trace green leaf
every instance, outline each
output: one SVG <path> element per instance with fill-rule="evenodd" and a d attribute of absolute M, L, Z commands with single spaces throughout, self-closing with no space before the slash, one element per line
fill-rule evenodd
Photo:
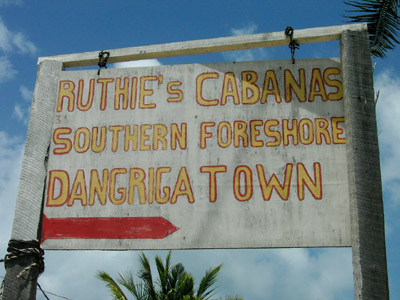
<path fill-rule="evenodd" d="M 156 256 L 155 261 L 159 277 L 157 286 L 153 282 L 153 278 L 149 261 L 143 252 L 139 257 L 140 267 L 137 274 L 139 282 L 135 282 L 134 277 L 130 271 L 119 275 L 117 282 L 112 279 L 111 276 L 104 272 L 99 272 L 97 277 L 106 282 L 115 300 L 128 300 L 118 283 L 128 290 L 132 294 L 136 300 L 208 300 L 213 294 L 215 290 L 214 286 L 217 280 L 217 277 L 221 269 L 221 265 L 214 268 L 209 269 L 201 280 L 197 292 L 194 287 L 195 283 L 194 277 L 185 270 L 184 266 L 180 263 L 173 265 L 171 263 L 171 250 L 167 256 L 164 263 L 161 257 Z M 235 297 L 233 300 L 243 300 Z"/>
<path fill-rule="evenodd" d="M 119 286 L 117 282 L 115 282 L 111 276 L 107 273 L 102 271 L 99 271 L 96 276 L 101 280 L 107 283 L 106 284 L 106 285 L 109 289 L 115 300 L 128 300 L 128 299 L 123 292 Z"/>
<path fill-rule="evenodd" d="M 364 0 L 360 1 L 346 1 L 344 3 L 356 9 L 349 11 L 352 15 L 346 16 L 352 22 L 367 22 L 368 28 L 371 52 L 373 56 L 382 58 L 386 57 L 386 52 L 395 48 L 396 44 L 399 44 L 398 33 L 400 29 L 400 20 L 398 13 L 399 0 Z"/>
<path fill-rule="evenodd" d="M 149 297 L 149 300 L 157 300 L 157 295 L 153 281 L 152 277 L 152 273 L 151 269 L 150 264 L 145 254 L 144 255 L 143 251 L 139 257 L 139 261 L 141 265 L 140 270 L 139 268 L 138 276 L 143 282 L 143 287 Z"/>
<path fill-rule="evenodd" d="M 209 269 L 204 276 L 201 281 L 197 292 L 197 296 L 201 299 L 209 299 L 209 297 L 211 297 L 215 290 L 215 288 L 211 289 L 214 284 L 216 283 L 217 279 L 217 277 L 222 267 L 222 265 L 217 266 L 217 267 Z"/>

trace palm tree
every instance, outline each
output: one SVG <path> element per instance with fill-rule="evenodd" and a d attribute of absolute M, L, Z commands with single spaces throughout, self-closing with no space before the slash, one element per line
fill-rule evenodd
<path fill-rule="evenodd" d="M 103 271 L 97 272 L 97 277 L 101 280 L 105 282 L 115 300 L 128 300 L 120 285 L 124 287 L 138 300 L 205 300 L 210 299 L 215 290 L 214 285 L 222 265 L 209 269 L 201 280 L 196 292 L 194 285 L 194 279 L 192 275 L 186 272 L 184 266 L 179 263 L 171 266 L 171 250 L 167 256 L 164 264 L 160 257 L 156 256 L 155 261 L 158 273 L 158 279 L 155 285 L 149 261 L 144 253 L 139 256 L 140 268 L 137 275 L 141 282 L 136 283 L 131 272 L 124 274 L 119 274 L 119 278 L 115 280 L 107 273 Z"/>
<path fill-rule="evenodd" d="M 368 26 L 369 37 L 371 49 L 371 53 L 373 56 L 382 58 L 386 57 L 386 51 L 395 49 L 395 45 L 400 43 L 397 37 L 400 29 L 400 19 L 397 10 L 400 0 L 361 0 L 359 1 L 345 1 L 346 4 L 351 6 L 356 9 L 350 11 L 351 15 L 346 17 L 350 19 L 350 22 L 366 22 Z"/>

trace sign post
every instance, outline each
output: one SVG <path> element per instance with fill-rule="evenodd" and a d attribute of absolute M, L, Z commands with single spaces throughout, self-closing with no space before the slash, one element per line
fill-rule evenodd
<path fill-rule="evenodd" d="M 375 110 L 375 100 L 373 86 L 373 75 L 369 48 L 368 33 L 364 31 L 344 31 L 341 40 L 341 52 L 343 71 L 343 81 L 346 100 L 344 104 L 346 127 L 349 184 L 352 242 L 353 264 L 355 299 L 389 299 L 389 294 L 387 276 L 387 268 L 383 206 L 378 143 Z"/>
<path fill-rule="evenodd" d="M 341 59 L 324 59 L 265 61 L 121 69 L 66 71 L 62 68 L 96 64 L 97 53 L 87 53 L 41 58 L 15 216 L 12 239 L 24 241 L 39 239 L 44 249 L 173 249 L 311 247 L 352 247 L 356 299 L 388 299 L 387 276 L 382 200 L 372 81 L 371 65 L 365 24 L 297 30 L 293 36 L 299 44 L 341 39 Z M 109 63 L 122 61 L 286 45 L 289 41 L 282 32 L 122 49 L 110 50 Z M 26 268 L 33 271 L 32 260 L 21 266 L 20 258 L 13 258 L 8 262 L 4 299 L 14 299 L 17 288 L 11 287 L 16 275 Z M 36 281 L 32 281 L 26 299 L 33 299 Z"/>
<path fill-rule="evenodd" d="M 40 254 L 35 247 L 35 241 L 40 241 L 40 226 L 41 222 L 43 193 L 45 186 L 47 168 L 46 164 L 55 108 L 55 102 L 51 100 L 57 96 L 58 73 L 62 70 L 62 62 L 54 61 L 45 61 L 39 64 L 38 72 L 31 111 L 31 116 L 27 135 L 18 193 L 12 233 L 8 251 L 10 258 L 5 261 L 6 273 L 4 284 L 3 299 L 36 299 L 36 285 L 40 267 Z"/>

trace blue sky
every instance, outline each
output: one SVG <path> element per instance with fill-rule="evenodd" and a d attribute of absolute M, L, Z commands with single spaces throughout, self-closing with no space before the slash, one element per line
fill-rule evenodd
<path fill-rule="evenodd" d="M 30 105 L 36 78 L 38 57 L 128 47 L 256 33 L 282 31 L 289 25 L 296 29 L 345 24 L 345 5 L 340 1 L 257 1 L 220 0 L 216 1 L 140 1 L 118 0 L 114 1 L 0 0 L 0 225 L 0 256 L 5 254 L 10 234 Z M 353 286 L 351 256 L 351 249 L 326 248 L 322 249 L 224 250 L 199 250 L 173 251 L 173 262 L 182 262 L 198 279 L 210 267 L 223 263 L 217 296 L 238 295 L 250 300 L 273 299 L 353 299 Z M 386 222 L 386 236 L 391 298 L 400 298 L 400 264 L 398 258 L 400 239 L 400 202 L 397 196 L 400 183 L 400 122 L 400 94 L 399 49 L 388 53 L 388 58 L 375 60 L 375 89 L 380 92 L 377 108 Z M 112 252 L 102 251 L 48 251 L 45 256 L 46 270 L 39 280 L 45 290 L 70 299 L 111 299 L 104 285 L 95 278 L 96 271 L 102 269 L 114 275 L 133 268 L 137 265 L 137 251 Z M 153 60 L 145 63 L 156 64 L 219 62 L 236 60 L 287 59 L 291 56 L 287 46 L 256 50 Z M 338 42 L 302 45 L 295 55 L 299 58 L 335 57 L 339 55 Z M 165 257 L 166 252 L 148 251 L 151 258 L 158 253 Z M 51 299 L 62 299 L 55 296 L 49 295 Z M 44 299 L 40 292 L 37 299 Z M 4 270 L 0 270 L 0 275 L 4 276 Z"/>

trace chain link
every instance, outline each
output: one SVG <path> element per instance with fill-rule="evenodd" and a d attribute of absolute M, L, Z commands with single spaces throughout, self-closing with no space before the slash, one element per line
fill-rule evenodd
<path fill-rule="evenodd" d="M 100 51 L 98 57 L 99 57 L 99 61 L 98 63 L 99 69 L 97 75 L 100 75 L 100 71 L 102 67 L 107 68 L 107 62 L 110 55 L 110 52 L 104 51 Z"/>
<path fill-rule="evenodd" d="M 295 40 L 293 38 L 294 29 L 292 27 L 288 26 L 285 29 L 285 35 L 289 37 L 290 39 L 289 47 L 291 51 L 292 64 L 295 64 L 295 51 L 300 48 L 300 44 Z"/>

